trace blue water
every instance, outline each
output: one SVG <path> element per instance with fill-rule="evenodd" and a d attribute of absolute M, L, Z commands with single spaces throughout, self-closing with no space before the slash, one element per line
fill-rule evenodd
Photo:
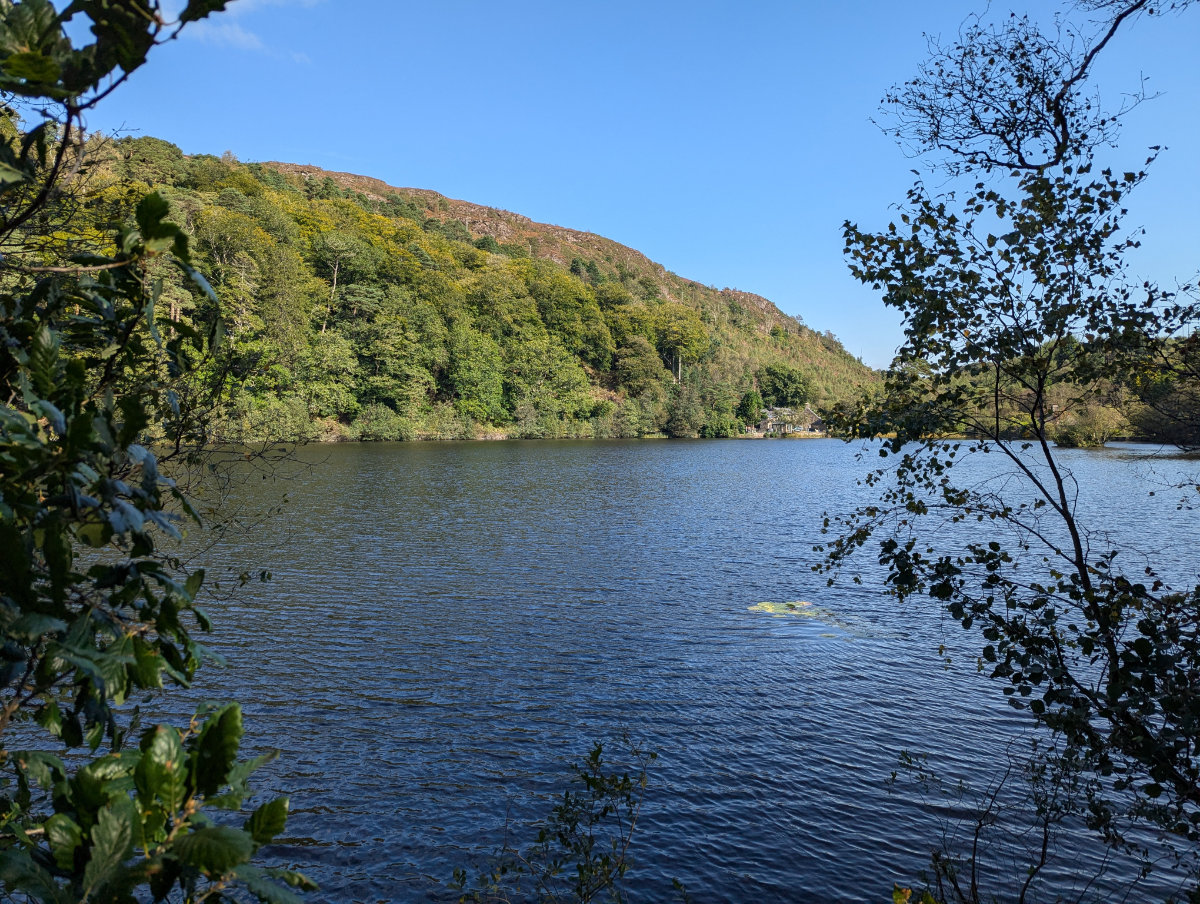
<path fill-rule="evenodd" d="M 854 479 L 878 459 L 834 440 L 353 445 L 299 450 L 301 462 L 239 491 L 250 515 L 288 497 L 283 514 L 231 535 L 204 555 L 235 570 L 267 568 L 274 577 L 208 607 L 219 625 L 213 646 L 229 658 L 228 668 L 207 667 L 197 693 L 244 702 L 249 743 L 282 751 L 259 783 L 293 798 L 288 836 L 269 853 L 312 874 L 323 886 L 313 900 L 374 902 L 454 899 L 445 886 L 455 868 L 479 863 L 499 845 L 507 822 L 518 834 L 549 810 L 575 762 L 599 739 L 615 753 L 623 731 L 658 753 L 634 845 L 630 885 L 639 900 L 669 900 L 673 877 L 683 881 L 697 901 L 882 901 L 925 866 L 954 810 L 886 787 L 902 749 L 925 751 L 947 774 L 979 778 L 1004 765 L 1004 752 L 1026 723 L 976 671 L 972 640 L 927 600 L 900 605 L 881 593 L 872 555 L 860 557 L 861 586 L 846 578 L 830 589 L 811 569 L 824 511 L 844 511 L 871 497 Z M 1063 454 L 1085 489 L 1084 514 L 1127 539 L 1135 539 L 1184 580 L 1193 569 L 1198 520 L 1159 485 L 1192 464 L 1132 448 Z M 775 617 L 752 606 L 801 600 L 816 604 L 816 616 Z M 1087 871 L 1087 860 L 1071 857 L 1048 880 L 1066 889 Z"/>

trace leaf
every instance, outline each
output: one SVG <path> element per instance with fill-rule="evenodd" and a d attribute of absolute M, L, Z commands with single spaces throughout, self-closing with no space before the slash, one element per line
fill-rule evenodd
<path fill-rule="evenodd" d="M 238 868 L 235 874 L 237 879 L 259 900 L 268 904 L 299 904 L 301 899 L 285 887 L 272 879 L 267 872 L 252 866 L 247 865 Z"/>
<path fill-rule="evenodd" d="M 26 179 L 26 174 L 6 163 L 0 162 L 0 185 L 9 185 L 22 182 Z"/>
<path fill-rule="evenodd" d="M 55 813 L 45 824 L 45 833 L 57 865 L 64 870 L 74 870 L 75 853 L 83 840 L 83 831 L 76 822 L 64 813 Z"/>
<path fill-rule="evenodd" d="M 44 788 L 49 788 L 65 778 L 66 773 L 64 764 L 58 757 L 38 751 L 20 751 L 9 754 L 11 758 L 15 763 L 18 771 L 28 779 L 33 781 Z"/>
<path fill-rule="evenodd" d="M 51 700 L 48 704 L 38 711 L 35 717 L 37 723 L 56 737 L 61 736 L 62 728 L 62 716 L 61 711 L 56 701 Z"/>
<path fill-rule="evenodd" d="M 26 51 L 11 54 L 4 60 L 1 68 L 6 75 L 33 83 L 51 84 L 58 81 L 61 71 L 57 62 L 41 53 L 36 51 Z"/>
<path fill-rule="evenodd" d="M 38 400 L 31 405 L 32 410 L 41 417 L 45 419 L 60 437 L 66 432 L 66 423 L 63 414 L 57 407 L 47 400 Z"/>
<path fill-rule="evenodd" d="M 133 637 L 133 650 L 135 662 L 133 673 L 133 678 L 137 686 L 141 688 L 162 688 L 162 682 L 161 676 L 163 667 L 163 659 L 151 644 L 140 637 Z"/>
<path fill-rule="evenodd" d="M 182 868 L 178 862 L 170 858 L 157 857 L 149 863 L 155 868 L 150 869 L 149 886 L 155 902 L 160 902 L 166 900 L 175 884 L 179 880 Z"/>
<path fill-rule="evenodd" d="M 92 548 L 100 548 L 108 544 L 113 535 L 113 530 L 108 521 L 102 522 L 89 522 L 76 527 L 75 534 L 84 544 Z"/>
<path fill-rule="evenodd" d="M 163 237 L 167 235 L 173 236 L 178 227 L 168 222 L 164 222 L 164 218 L 169 215 L 170 209 L 168 202 L 157 192 L 151 192 L 142 198 L 136 208 L 135 215 L 136 221 L 144 239 L 150 239 Z"/>
<path fill-rule="evenodd" d="M 245 823 L 244 827 L 258 845 L 268 844 L 285 829 L 289 806 L 289 797 L 279 797 L 257 808 Z"/>
<path fill-rule="evenodd" d="M 34 613 L 27 613 L 14 621 L 8 629 L 9 636 L 24 643 L 34 641 L 46 634 L 65 632 L 67 628 L 66 623 L 50 616 Z"/>
<path fill-rule="evenodd" d="M 134 833 L 132 823 L 133 807 L 123 808 L 124 812 L 118 813 L 115 808 L 107 807 L 99 811 L 96 823 L 91 832 L 91 856 L 85 869 L 83 879 L 86 896 L 102 885 L 132 852 Z"/>
<path fill-rule="evenodd" d="M 185 583 L 184 588 L 189 598 L 194 600 L 204 581 L 205 573 L 204 569 L 197 569 L 188 575 Z"/>
<path fill-rule="evenodd" d="M 69 897 L 62 893 L 50 874 L 46 870 L 34 863 L 27 852 L 22 849 L 9 848 L 0 850 L 0 883 L 6 893 L 23 892 L 32 900 L 46 904 L 66 901 Z"/>
<path fill-rule="evenodd" d="M 244 761 L 240 761 L 233 766 L 227 777 L 230 790 L 215 797 L 209 797 L 206 801 L 207 805 L 221 809 L 240 810 L 247 793 L 247 781 L 250 775 L 263 765 L 274 760 L 278 757 L 278 750 Z"/>
<path fill-rule="evenodd" d="M 169 812 L 179 811 L 186 797 L 186 763 L 179 732 L 171 726 L 159 725 L 144 734 L 141 744 L 142 755 L 135 773 L 135 780 L 139 794 L 147 803 L 157 797 Z"/>
<path fill-rule="evenodd" d="M 223 876 L 249 860 L 253 853 L 254 847 L 251 837 L 242 830 L 226 826 L 206 826 L 192 832 L 173 845 L 173 852 L 184 863 L 200 870 L 210 877 Z"/>
<path fill-rule="evenodd" d="M 202 19 L 214 12 L 224 11 L 228 0 L 190 0 L 180 16 L 178 21 L 185 23 Z"/>
<path fill-rule="evenodd" d="M 236 704 L 229 704 L 210 716 L 205 723 L 196 739 L 192 753 L 192 766 L 193 784 L 198 793 L 207 796 L 215 793 L 228 782 L 231 768 L 235 764 L 243 730 L 241 708 Z"/>

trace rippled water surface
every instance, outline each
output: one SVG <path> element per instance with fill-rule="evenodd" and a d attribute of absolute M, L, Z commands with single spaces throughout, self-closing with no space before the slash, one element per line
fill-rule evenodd
<path fill-rule="evenodd" d="M 961 631 L 923 603 L 899 607 L 876 590 L 869 554 L 861 561 L 865 583 L 830 587 L 810 570 L 824 510 L 846 511 L 858 500 L 856 450 L 832 440 L 357 445 L 300 450 L 311 466 L 285 479 L 253 480 L 245 493 L 253 509 L 289 497 L 285 515 L 226 541 L 208 554 L 212 560 L 272 571 L 272 582 L 251 585 L 213 611 L 229 667 L 207 669 L 199 693 L 242 699 L 253 743 L 282 750 L 261 781 L 293 797 L 289 836 L 274 852 L 321 881 L 320 901 L 446 900 L 446 880 L 499 844 L 504 825 L 546 814 L 568 771 L 596 739 L 610 741 L 626 730 L 658 754 L 635 847 L 632 883 L 643 900 L 667 900 L 673 876 L 684 881 L 697 901 L 887 900 L 894 880 L 911 879 L 937 844 L 937 815 L 884 787 L 902 748 L 929 750 L 950 771 L 995 759 L 1020 722 L 972 667 L 943 669 L 937 646 L 962 642 Z M 1084 504 L 1113 530 L 1136 536 L 1185 577 L 1197 537 L 1194 514 L 1176 510 L 1173 493 L 1147 494 L 1145 480 L 1165 482 L 1191 465 L 1178 459 L 1157 464 L 1139 449 L 1065 454 L 1085 487 L 1100 487 Z M 757 603 L 812 602 L 811 615 L 780 617 Z"/>

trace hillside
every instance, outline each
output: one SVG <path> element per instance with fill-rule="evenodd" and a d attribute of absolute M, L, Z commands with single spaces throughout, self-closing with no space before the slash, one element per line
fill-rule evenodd
<path fill-rule="evenodd" d="M 567 267 L 576 259 L 595 261 L 601 266 L 601 272 L 619 279 L 626 273 L 655 280 L 666 297 L 688 301 L 716 289 L 678 276 L 635 250 L 598 235 L 553 225 L 539 223 L 519 214 L 449 198 L 430 190 L 394 187 L 374 178 L 326 170 L 313 166 L 271 161 L 263 165 L 282 173 L 320 184 L 328 179 L 340 189 L 376 202 L 386 202 L 389 198 L 398 197 L 417 206 L 426 216 L 462 223 L 473 238 L 492 237 L 501 247 L 536 258 L 550 260 Z M 794 329 L 797 323 L 767 299 L 751 293 L 727 288 L 718 291 L 727 305 L 739 306 L 759 315 L 766 332 L 774 325 Z"/>
<path fill-rule="evenodd" d="M 99 223 L 127 220 L 141 191 L 158 190 L 191 237 L 193 252 L 218 293 L 219 311 L 166 274 L 164 302 L 170 320 L 205 322 L 220 314 L 226 325 L 237 389 L 228 400 L 224 431 L 229 439 L 363 438 L 378 439 L 509 436 L 735 435 L 761 397 L 768 403 L 823 405 L 840 400 L 878 379 L 831 335 L 819 333 L 756 294 L 702 285 L 672 273 L 634 250 L 600 236 L 532 221 L 518 214 L 450 199 L 429 190 L 393 187 L 373 178 L 287 163 L 245 164 L 227 156 L 190 156 L 153 137 L 96 142 L 87 179 L 85 211 Z"/>

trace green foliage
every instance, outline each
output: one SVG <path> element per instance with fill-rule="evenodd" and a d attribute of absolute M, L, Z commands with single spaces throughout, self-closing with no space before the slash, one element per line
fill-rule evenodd
<path fill-rule="evenodd" d="M 53 250 L 23 225 L 54 214 L 46 199 L 62 190 L 63 168 L 82 149 L 73 141 L 83 112 L 108 90 L 99 87 L 138 68 L 152 45 L 172 37 L 157 5 L 75 2 L 59 15 L 49 3 L 31 0 L 0 7 L 0 86 L 43 105 L 44 125 L 0 139 L 0 237 L 11 250 L 0 273 L 0 686 L 0 876 L 6 897 L 26 901 L 236 900 L 245 892 L 262 901 L 291 900 L 286 884 L 308 884 L 301 876 L 274 878 L 249 861 L 283 827 L 287 799 L 266 802 L 239 828 L 213 823 L 213 811 L 239 811 L 248 795 L 247 778 L 260 761 L 238 762 L 242 717 L 237 705 L 201 709 L 185 730 L 162 724 L 140 731 L 126 700 L 174 685 L 187 686 L 207 654 L 196 635 L 212 628 L 198 601 L 205 573 L 184 570 L 162 545 L 178 538 L 185 519 L 200 520 L 184 492 L 168 475 L 171 466 L 195 454 L 214 400 L 223 394 L 222 323 L 213 291 L 192 265 L 188 235 L 168 219 L 170 204 L 160 193 L 148 193 L 129 209 L 128 222 L 98 250 L 40 264 Z M 167 298 L 214 312 L 206 329 L 163 315 Z M 73 14 L 90 18 L 95 43 L 76 50 L 62 30 Z M 194 0 L 181 12 L 181 22 L 197 19 L 224 3 Z M 155 158 L 173 167 L 180 161 L 168 152 Z M 47 125 L 61 117 L 51 140 Z"/>
<path fill-rule="evenodd" d="M 606 900 L 618 903 L 627 901 L 626 878 L 631 866 L 629 851 L 638 822 L 648 780 L 648 770 L 658 756 L 626 741 L 633 771 L 611 767 L 604 757 L 604 746 L 597 743 L 582 764 L 572 765 L 573 780 L 532 842 L 518 847 L 506 841 L 500 851 L 480 874 L 473 878 L 464 870 L 456 871 L 453 885 L 460 893 L 459 902 L 504 902 L 525 901 L 549 904 Z"/>
<path fill-rule="evenodd" d="M 674 388 L 668 408 L 668 418 L 664 428 L 669 436 L 683 438 L 699 436 L 706 426 L 707 418 L 700 391 L 693 381 L 687 381 Z"/>
<path fill-rule="evenodd" d="M 875 233 L 846 224 L 846 248 L 853 274 L 904 315 L 906 340 L 880 394 L 839 412 L 838 427 L 852 436 L 879 438 L 886 464 L 865 478 L 881 497 L 838 523 L 825 567 L 834 567 L 875 538 L 889 588 L 900 598 L 926 593 L 979 640 L 979 667 L 997 681 L 1010 705 L 1028 715 L 1040 734 L 1024 772 L 1055 776 L 1054 786 L 1071 794 L 1032 794 L 1023 818 L 1042 843 L 1027 850 L 1029 883 L 1041 874 L 1059 825 L 1072 819 L 1096 832 L 1096 840 L 1137 858 L 1148 872 L 1162 855 L 1184 876 L 1187 896 L 1200 894 L 1200 629 L 1195 616 L 1200 587 L 1169 588 L 1150 565 L 1126 572 L 1121 548 L 1084 522 L 1078 508 L 1080 490 L 1052 444 L 1102 442 L 1115 428 L 1113 409 L 1097 403 L 1115 397 L 1115 384 L 1146 373 L 1146 362 L 1172 355 L 1200 311 L 1150 283 L 1130 279 L 1126 257 L 1138 243 L 1122 229 L 1128 194 L 1147 176 L 1142 168 L 1124 172 L 1096 168 L 1092 153 L 1111 129 L 1088 127 L 1099 116 L 1083 81 L 1093 55 L 1040 34 L 1027 20 L 1015 20 L 937 53 L 930 66 L 891 97 L 901 107 L 899 131 L 950 153 L 949 174 L 969 178 L 934 195 L 921 180 L 909 192 L 898 221 Z M 967 855 L 934 859 L 949 899 L 976 902 L 982 828 Z M 1003 490 L 960 464 L 978 455 L 1002 463 Z M 1109 38 L 1146 3 L 1115 3 Z M 1046 117 L 988 120 L 998 110 L 1050 110 Z M 957 882 L 954 863 L 970 863 L 970 885 Z M 940 527 L 921 529 L 930 514 Z M 965 528 L 948 536 L 946 523 Z"/>
<path fill-rule="evenodd" d="M 655 313 L 655 325 L 658 347 L 665 360 L 673 364 L 677 379 L 682 379 L 682 366 L 685 361 L 694 361 L 710 348 L 711 341 L 697 312 L 680 304 L 664 304 Z"/>
<path fill-rule="evenodd" d="M 751 389 L 744 394 L 739 402 L 736 413 L 741 422 L 746 425 L 756 424 L 761 420 L 764 404 L 762 397 L 757 390 Z"/>
<path fill-rule="evenodd" d="M 479 421 L 490 422 L 504 417 L 503 397 L 504 377 L 502 356 L 498 343 L 466 326 L 458 326 L 452 331 L 450 339 L 450 365 L 448 377 L 456 397 L 455 407 L 462 413 Z"/>
<path fill-rule="evenodd" d="M 768 365 L 755 374 L 761 394 L 762 404 L 768 407 L 801 407 L 807 403 L 810 397 L 810 391 L 808 381 L 798 369 L 784 365 Z"/>
<path fill-rule="evenodd" d="M 763 341 L 763 324 L 778 316 L 767 306 L 754 310 L 632 258 L 619 263 L 594 250 L 565 257 L 566 268 L 547 258 L 555 237 L 531 227 L 502 245 L 489 235 L 474 238 L 444 200 L 398 192 L 370 201 L 345 177 L 306 172 L 304 177 L 229 157 L 183 156 L 176 147 L 154 139 L 123 139 L 91 147 L 89 167 L 107 187 L 81 208 L 63 212 L 101 243 L 107 223 L 131 221 L 138 197 L 154 186 L 187 229 L 197 265 L 211 277 L 218 301 L 193 295 L 180 278 L 164 277 L 163 300 L 168 320 L 202 331 L 221 319 L 229 331 L 226 359 L 232 386 L 211 430 L 224 440 L 344 438 L 388 439 L 503 432 L 508 435 L 575 436 L 611 431 L 659 434 L 666 419 L 668 370 L 678 382 L 695 369 L 705 411 L 713 411 L 722 436 L 729 431 L 709 388 L 732 384 L 768 364 L 800 368 L 820 399 L 839 398 L 872 374 L 814 333 L 789 328 L 783 341 Z M 513 229 L 502 214 L 481 211 L 498 228 Z M 543 370 L 548 359 L 563 371 L 551 380 Z M 605 276 L 602 268 L 622 271 L 624 282 Z"/>
<path fill-rule="evenodd" d="M 655 386 L 659 386 L 667 375 L 659 356 L 649 341 L 640 336 L 634 336 L 617 351 L 616 376 L 620 385 L 626 388 L 631 395 L 640 395 Z"/>
<path fill-rule="evenodd" d="M 1133 401 L 1123 409 L 1141 436 L 1189 450 L 1200 448 L 1200 338 L 1192 334 L 1154 343 L 1146 347 L 1141 355 L 1126 363 L 1123 384 L 1129 388 Z"/>

